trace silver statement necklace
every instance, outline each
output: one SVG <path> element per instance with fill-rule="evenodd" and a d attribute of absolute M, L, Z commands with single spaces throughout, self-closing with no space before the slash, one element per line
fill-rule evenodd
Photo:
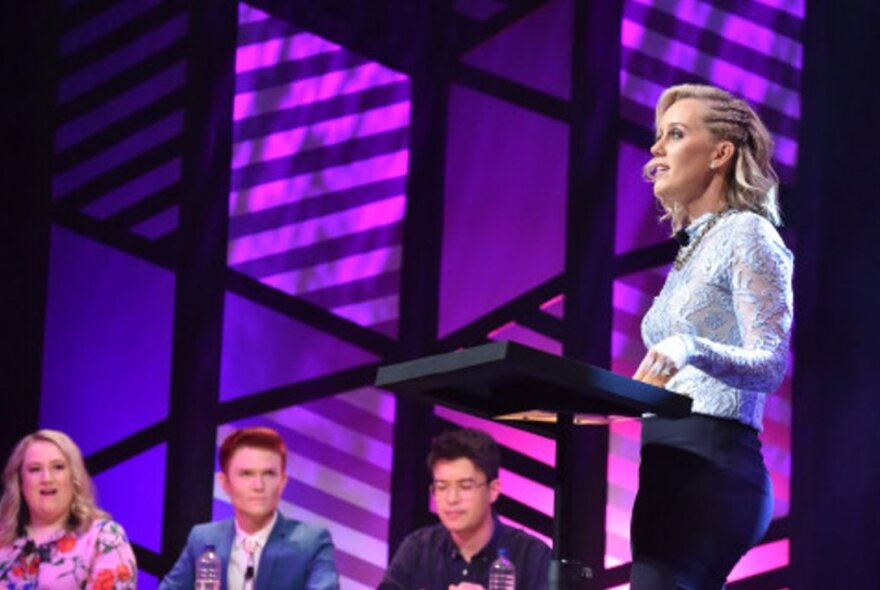
<path fill-rule="evenodd" d="M 691 242 L 685 248 L 680 248 L 673 263 L 673 266 L 676 271 L 680 271 L 698 248 L 705 235 L 709 233 L 716 224 L 721 219 L 736 210 L 733 209 L 725 209 L 724 211 L 714 214 L 705 224 L 703 228 Z"/>

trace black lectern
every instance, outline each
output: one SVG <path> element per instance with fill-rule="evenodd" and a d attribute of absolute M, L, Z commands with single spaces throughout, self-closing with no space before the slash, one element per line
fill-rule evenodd
<path fill-rule="evenodd" d="M 512 342 L 500 341 L 453 352 L 426 357 L 379 368 L 375 385 L 399 393 L 419 396 L 428 401 L 486 418 L 514 415 L 529 416 L 531 411 L 551 412 L 557 416 L 554 431 L 557 443 L 557 465 L 566 465 L 571 429 L 577 416 L 587 416 L 600 421 L 613 416 L 639 416 L 647 412 L 667 417 L 683 417 L 690 413 L 691 400 L 683 396 L 615 374 L 609 371 Z M 561 510 L 569 505 L 564 478 L 557 475 L 555 488 L 556 502 L 553 557 L 550 585 L 551 590 L 565 589 L 563 565 L 570 564 L 566 536 L 559 525 L 570 517 Z M 530 427 L 537 425 L 526 420 L 519 424 Z"/>

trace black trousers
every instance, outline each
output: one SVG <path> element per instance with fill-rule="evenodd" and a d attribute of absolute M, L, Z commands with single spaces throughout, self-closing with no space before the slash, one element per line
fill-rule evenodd
<path fill-rule="evenodd" d="M 762 458 L 757 431 L 736 421 L 694 415 L 683 419 L 646 418 L 643 422 L 642 450 L 639 487 L 632 517 L 631 534 L 633 555 L 631 590 L 717 590 L 724 587 L 727 575 L 741 557 L 764 536 L 772 516 L 772 487 Z"/>

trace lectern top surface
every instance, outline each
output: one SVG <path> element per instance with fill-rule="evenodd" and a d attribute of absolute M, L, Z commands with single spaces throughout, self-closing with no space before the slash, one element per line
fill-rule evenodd
<path fill-rule="evenodd" d="M 436 403 L 487 417 L 536 411 L 551 414 L 564 413 L 589 415 L 600 421 L 600 417 L 635 416 L 651 413 L 669 417 L 689 415 L 691 400 L 684 396 L 621 376 L 604 369 L 508 341 L 498 341 L 470 348 L 381 367 L 377 373 L 376 385 L 398 393 L 418 395 Z"/>

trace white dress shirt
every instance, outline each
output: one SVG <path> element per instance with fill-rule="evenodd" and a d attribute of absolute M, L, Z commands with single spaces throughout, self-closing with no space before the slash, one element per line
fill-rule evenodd
<path fill-rule="evenodd" d="M 276 512 L 269 523 L 254 534 L 249 535 L 242 530 L 235 521 L 236 535 L 232 546 L 227 573 L 227 590 L 254 590 L 261 555 L 271 532 L 276 523 L 278 517 Z M 245 575 L 250 557 L 245 548 L 245 541 L 249 538 L 254 542 L 255 546 L 253 557 L 254 574 L 249 583 L 245 586 Z"/>

